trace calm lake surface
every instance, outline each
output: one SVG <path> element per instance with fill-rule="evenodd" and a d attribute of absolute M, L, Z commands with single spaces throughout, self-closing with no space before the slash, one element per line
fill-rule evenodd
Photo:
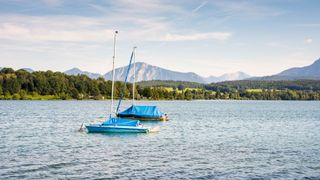
<path fill-rule="evenodd" d="M 83 121 L 88 122 L 105 117 L 109 110 L 110 101 L 0 101 L 0 179 L 16 179 L 20 178 L 33 179 L 73 179 L 128 178 L 138 179 L 143 178 L 165 179 L 188 178 L 211 179 L 241 179 L 260 178 L 267 179 L 282 178 L 286 179 L 303 178 L 320 179 L 320 102 L 294 101 L 158 101 L 136 102 L 136 104 L 158 105 L 161 110 L 169 115 L 171 121 L 159 123 L 147 123 L 148 126 L 160 126 L 160 132 L 149 134 L 89 134 L 77 131 Z M 122 109 L 130 105 L 132 101 L 126 101 Z"/>

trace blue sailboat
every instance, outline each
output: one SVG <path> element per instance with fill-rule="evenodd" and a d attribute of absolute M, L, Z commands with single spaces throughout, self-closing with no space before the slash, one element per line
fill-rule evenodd
<path fill-rule="evenodd" d="M 107 120 L 101 124 L 91 124 L 86 126 L 87 129 L 89 133 L 146 133 L 151 132 L 151 129 L 146 127 L 143 127 L 138 120 L 134 120 L 121 118 L 114 118 L 114 117 Z"/>
<path fill-rule="evenodd" d="M 157 106 L 140 106 L 134 105 L 135 95 L 135 91 L 134 93 L 135 87 L 135 73 L 136 75 L 135 68 L 135 51 L 136 47 L 134 47 L 131 56 L 126 74 L 124 87 L 122 90 L 119 102 L 117 108 L 116 113 L 117 117 L 123 118 L 134 119 L 145 121 L 164 121 L 168 120 L 168 116 L 160 111 L 159 110 Z M 123 96 L 129 73 L 131 68 L 132 60 L 134 61 L 133 64 L 134 65 L 133 70 L 134 70 L 133 75 L 133 80 L 132 97 L 133 95 L 132 102 L 132 106 L 121 112 L 119 112 L 119 110 Z"/>
<path fill-rule="evenodd" d="M 157 128 L 151 128 L 145 127 L 141 125 L 139 120 L 134 120 L 116 117 L 112 117 L 113 111 L 113 107 L 114 101 L 113 97 L 114 87 L 114 82 L 115 72 L 114 68 L 115 52 L 116 36 L 118 32 L 116 31 L 115 30 L 114 39 L 114 46 L 113 65 L 112 82 L 111 99 L 110 118 L 103 122 L 104 123 L 86 125 L 86 128 L 89 133 L 144 133 L 153 132 L 157 131 Z"/>

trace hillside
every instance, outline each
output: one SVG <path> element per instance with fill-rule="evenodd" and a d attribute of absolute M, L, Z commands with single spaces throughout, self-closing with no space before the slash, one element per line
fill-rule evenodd
<path fill-rule="evenodd" d="M 249 80 L 296 80 L 303 79 L 316 80 L 320 80 L 320 58 L 310 65 L 302 67 L 296 67 L 285 70 L 279 73 L 274 75 L 261 77 L 249 78 Z"/>

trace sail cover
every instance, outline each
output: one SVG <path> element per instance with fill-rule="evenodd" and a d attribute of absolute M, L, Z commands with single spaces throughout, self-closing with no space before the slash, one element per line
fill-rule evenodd
<path fill-rule="evenodd" d="M 132 105 L 132 106 L 125 110 L 125 111 L 118 113 L 118 116 L 123 117 L 129 117 L 146 118 L 160 118 L 165 114 L 158 110 L 157 106 L 138 106 Z"/>
<path fill-rule="evenodd" d="M 139 125 L 139 120 L 134 120 L 119 118 L 111 118 L 102 123 L 102 125 L 109 126 L 134 126 L 134 127 Z"/>

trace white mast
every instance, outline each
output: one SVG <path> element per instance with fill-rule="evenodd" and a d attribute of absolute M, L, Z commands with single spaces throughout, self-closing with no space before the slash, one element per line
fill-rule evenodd
<path fill-rule="evenodd" d="M 138 47 L 133 47 L 133 54 L 134 52 L 133 61 L 134 66 L 133 70 L 134 68 L 133 77 L 133 83 L 132 92 L 133 94 L 132 105 L 134 105 L 135 93 L 135 77 L 136 71 L 135 64 L 136 66 L 135 61 L 135 56 L 136 58 L 135 49 Z"/>
<path fill-rule="evenodd" d="M 113 54 L 113 58 L 112 71 L 112 82 L 111 97 L 111 102 L 110 113 L 110 117 L 111 117 L 113 113 L 114 101 L 113 97 L 114 93 L 114 85 L 115 75 L 114 64 L 116 53 L 116 37 L 118 33 L 118 31 L 115 31 L 114 38 Z"/>

